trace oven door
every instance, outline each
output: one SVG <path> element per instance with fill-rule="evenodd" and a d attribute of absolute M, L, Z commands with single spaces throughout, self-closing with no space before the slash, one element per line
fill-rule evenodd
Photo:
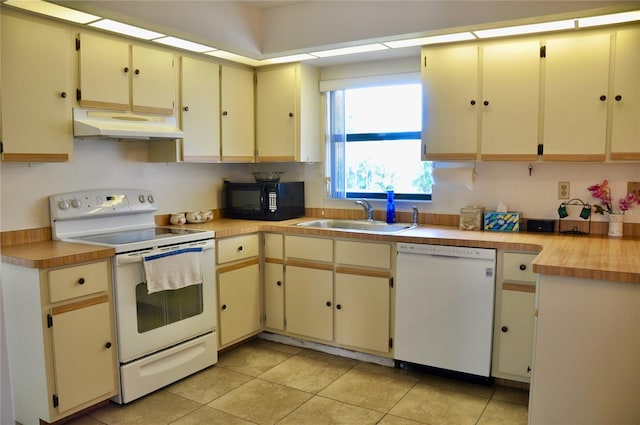
<path fill-rule="evenodd" d="M 155 352 L 175 345 L 203 334 L 216 328 L 215 261 L 213 240 L 182 244 L 169 247 L 116 255 L 114 263 L 114 273 L 116 320 L 118 339 L 119 359 L 120 363 L 126 363 Z M 163 252 L 187 247 L 203 247 L 202 265 L 203 283 L 174 290 L 168 290 L 148 294 L 142 260 L 144 255 Z"/>

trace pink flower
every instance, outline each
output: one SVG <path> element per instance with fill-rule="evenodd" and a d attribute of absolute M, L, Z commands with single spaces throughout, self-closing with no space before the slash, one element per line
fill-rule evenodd
<path fill-rule="evenodd" d="M 604 212 L 611 214 L 613 213 L 611 191 L 608 185 L 608 181 L 604 179 L 601 184 L 592 185 L 587 188 L 593 197 L 600 200 L 601 205 L 594 205 L 594 209 L 596 213 L 604 214 Z M 632 207 L 634 203 L 640 205 L 640 189 L 638 189 L 629 193 L 618 201 L 618 206 L 621 211 L 627 211 Z"/>

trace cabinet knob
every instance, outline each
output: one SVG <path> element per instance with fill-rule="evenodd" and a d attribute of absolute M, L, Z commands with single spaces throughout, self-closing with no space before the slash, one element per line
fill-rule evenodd
<path fill-rule="evenodd" d="M 289 115 L 289 117 L 293 117 L 295 115 L 291 112 L 287 115 Z"/>
<path fill-rule="evenodd" d="M 239 246 L 237 250 L 240 251 L 244 250 L 243 249 L 243 246 Z"/>
<path fill-rule="evenodd" d="M 527 268 L 528 267 L 524 264 L 521 264 L 519 267 L 519 268 L 521 271 L 525 271 Z"/>
<path fill-rule="evenodd" d="M 530 366 L 527 367 L 527 372 L 531 372 L 531 370 L 532 370 Z"/>
<path fill-rule="evenodd" d="M 78 283 L 78 284 L 83 285 L 85 282 L 85 280 L 83 277 L 79 278 Z"/>
<path fill-rule="evenodd" d="M 112 347 L 112 343 L 110 342 L 106 342 L 105 347 L 106 349 L 110 349 Z"/>
<path fill-rule="evenodd" d="M 222 114 L 223 116 L 227 116 L 228 115 L 228 111 L 223 111 Z"/>
<path fill-rule="evenodd" d="M 63 92 L 60 93 L 61 98 L 67 98 L 67 93 L 63 91 Z"/>
<path fill-rule="evenodd" d="M 129 68 L 128 67 L 124 67 L 123 70 L 124 73 L 128 73 L 129 72 Z"/>
<path fill-rule="evenodd" d="M 227 309 L 227 305 L 225 304 L 224 304 L 221 306 L 222 310 L 226 310 Z"/>
<path fill-rule="evenodd" d="M 137 75 L 138 75 L 142 72 L 138 69 L 135 69 L 134 73 Z"/>
<path fill-rule="evenodd" d="M 186 105 L 183 109 L 183 110 L 188 112 L 189 111 L 189 107 L 187 106 Z"/>
<path fill-rule="evenodd" d="M 330 307 L 332 304 L 329 300 L 328 302 L 327 300 L 326 305 Z"/>
<path fill-rule="evenodd" d="M 483 103 L 484 106 L 488 106 L 489 105 L 489 101 L 485 100 Z"/>
<path fill-rule="evenodd" d="M 475 100 L 471 100 L 470 102 L 470 106 L 471 104 L 472 106 L 476 104 L 476 101 Z"/>
<path fill-rule="evenodd" d="M 341 309 L 341 305 L 339 304 L 337 304 L 336 307 L 337 310 L 340 310 Z"/>
<path fill-rule="evenodd" d="M 277 286 L 281 286 L 282 284 L 282 282 L 281 281 L 277 281 L 276 284 Z"/>
<path fill-rule="evenodd" d="M 622 100 L 622 96 L 620 95 L 616 95 L 615 98 L 616 101 L 620 101 Z"/>
<path fill-rule="evenodd" d="M 602 101 L 605 101 L 606 100 L 606 96 L 605 95 L 601 95 L 599 99 Z"/>
<path fill-rule="evenodd" d="M 504 333 L 508 332 L 508 327 L 506 326 L 502 326 L 501 329 L 502 332 Z"/>

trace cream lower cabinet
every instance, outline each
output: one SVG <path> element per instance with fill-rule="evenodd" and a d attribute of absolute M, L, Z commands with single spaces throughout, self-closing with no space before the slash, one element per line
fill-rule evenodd
<path fill-rule="evenodd" d="M 219 338 L 219 347 L 223 348 L 258 333 L 262 330 L 262 294 L 260 284 L 259 234 L 252 234 L 221 239 L 217 241 L 218 308 Z"/>
<path fill-rule="evenodd" d="M 494 376 L 517 381 L 529 382 L 531 373 L 533 348 L 535 289 L 536 275 L 532 272 L 531 263 L 536 255 L 521 253 L 504 253 L 502 257 L 502 280 L 498 284 L 498 295 L 494 333 Z"/>
<path fill-rule="evenodd" d="M 286 266 L 285 308 L 286 314 L 286 330 L 291 333 L 326 341 L 333 341 L 333 270 L 331 265 L 321 265 L 305 264 L 293 261 Z"/>
<path fill-rule="evenodd" d="M 7 341 L 16 421 L 25 424 L 50 423 L 60 421 L 71 415 L 108 399 L 117 394 L 117 366 L 111 283 L 111 268 L 108 260 L 62 268 L 37 270 L 9 264 L 2 264 L 2 285 Z"/>
<path fill-rule="evenodd" d="M 278 331 L 283 331 L 285 327 L 284 308 L 284 277 L 283 244 L 284 242 L 282 234 L 266 233 L 263 235 L 264 241 L 264 279 L 263 283 L 264 293 L 264 322 L 267 329 Z"/>

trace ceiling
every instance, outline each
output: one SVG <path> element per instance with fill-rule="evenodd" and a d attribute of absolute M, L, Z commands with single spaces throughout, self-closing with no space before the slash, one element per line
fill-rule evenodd
<path fill-rule="evenodd" d="M 60 0 L 54 0 L 69 7 L 198 42 L 258 60 L 287 55 L 384 41 L 454 32 L 461 30 L 484 28 L 511 23 L 531 22 L 552 17 L 564 18 L 582 16 L 611 10 L 624 5 L 638 5 L 637 1 L 598 0 L 550 1 L 528 0 L 284 0 Z M 406 48 L 323 59 L 314 59 L 308 63 L 320 66 L 346 62 L 415 55 L 419 48 Z"/>

